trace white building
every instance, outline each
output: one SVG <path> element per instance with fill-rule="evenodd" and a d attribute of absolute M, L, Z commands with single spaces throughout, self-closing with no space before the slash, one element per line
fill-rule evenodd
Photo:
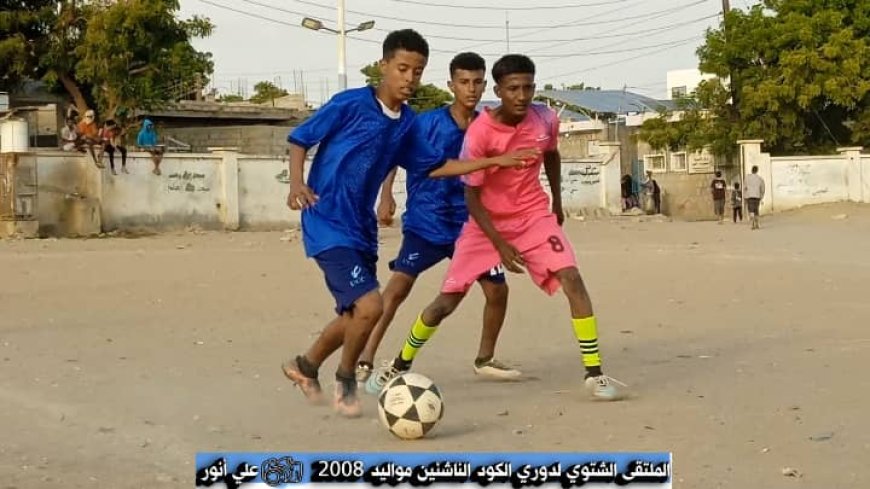
<path fill-rule="evenodd" d="M 666 100 L 672 100 L 681 98 L 692 93 L 702 81 L 715 78 L 715 75 L 702 73 L 697 69 L 684 69 L 680 70 L 672 70 L 667 72 L 667 92 L 665 96 Z"/>

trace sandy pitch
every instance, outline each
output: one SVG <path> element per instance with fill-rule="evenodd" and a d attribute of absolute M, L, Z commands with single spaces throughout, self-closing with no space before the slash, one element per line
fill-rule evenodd
<path fill-rule="evenodd" d="M 628 218 L 596 222 L 569 221 L 566 228 L 574 244 L 600 320 L 602 350 L 607 373 L 632 385 L 634 400 L 609 405 L 587 401 L 581 389 L 582 370 L 563 295 L 547 298 L 526 277 L 512 276 L 508 318 L 499 347 L 499 358 L 522 368 L 530 378 L 524 383 L 496 384 L 477 380 L 470 367 L 479 338 L 482 297 L 477 289 L 422 352 L 414 368 L 434 379 L 445 394 L 446 415 L 429 440 L 398 442 L 377 423 L 374 398 L 367 398 L 363 420 L 340 420 L 327 408 L 309 408 L 279 371 L 280 361 L 306 347 L 330 316 L 332 305 L 315 264 L 305 259 L 295 233 L 187 233 L 135 239 L 0 241 L 0 489 L 55 487 L 192 487 L 195 451 L 248 451 L 355 450 L 378 451 L 549 451 L 674 451 L 677 488 L 745 487 L 869 487 L 870 427 L 866 417 L 870 388 L 867 372 L 870 336 L 870 208 L 838 204 L 765 218 L 761 232 L 730 224 L 661 222 Z M 395 354 L 415 315 L 434 296 L 445 268 L 443 264 L 422 278 L 389 332 L 380 357 Z M 386 263 L 398 249 L 400 234 L 394 228 L 383 233 L 381 280 L 387 282 Z M 335 358 L 321 370 L 325 386 L 330 389 Z M 782 476 L 783 467 L 797 468 L 802 478 Z"/>

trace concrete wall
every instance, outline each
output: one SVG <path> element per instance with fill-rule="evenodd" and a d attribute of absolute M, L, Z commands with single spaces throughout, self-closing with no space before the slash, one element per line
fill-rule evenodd
<path fill-rule="evenodd" d="M 99 171 L 85 158 L 73 153 L 53 151 L 20 155 L 20 162 L 27 165 L 36 165 L 38 190 L 36 212 L 40 234 L 59 236 L 85 236 L 99 233 L 101 228 L 101 204 L 102 182 Z"/>
<path fill-rule="evenodd" d="M 753 166 L 759 166 L 759 175 L 765 180 L 766 192 L 761 208 L 761 212 L 772 212 L 788 210 L 808 205 L 844 201 L 870 203 L 870 157 L 861 154 L 861 147 L 838 148 L 838 155 L 812 156 L 774 157 L 761 151 L 762 140 L 740 141 L 741 167 L 744 174 L 748 174 Z"/>
<path fill-rule="evenodd" d="M 288 160 L 244 155 L 239 155 L 239 175 L 238 179 L 240 226 L 246 229 L 258 229 L 262 228 L 279 229 L 285 228 L 292 223 L 298 223 L 301 217 L 299 212 L 290 210 L 286 205 L 290 185 Z"/>
<path fill-rule="evenodd" d="M 131 173 L 114 176 L 105 170 L 100 173 L 102 178 L 102 229 L 108 230 L 146 228 L 151 229 L 165 229 L 182 228 L 193 223 L 203 228 L 214 229 L 222 228 L 221 211 L 222 202 L 219 190 L 222 180 L 219 165 L 223 160 L 219 155 L 207 154 L 172 154 L 164 159 L 161 165 L 162 176 L 152 174 L 153 165 L 148 154 L 136 152 L 128 155 L 128 168 Z"/>
<path fill-rule="evenodd" d="M 847 175 L 847 167 L 845 158 L 838 156 L 832 157 L 777 157 L 771 158 L 771 179 L 773 186 L 773 194 L 772 205 L 778 210 L 785 210 L 813 204 L 848 200 Z"/>
<path fill-rule="evenodd" d="M 665 170 L 652 169 L 662 190 L 662 212 L 667 215 L 688 220 L 700 220 L 715 219 L 710 185 L 716 170 L 721 171 L 730 188 L 735 181 L 741 182 L 738 165 L 730 165 L 723 159 L 714 157 L 707 152 L 699 153 L 674 152 L 669 150 L 655 151 L 645 141 L 638 139 L 633 144 L 637 150 L 635 154 L 643 168 L 644 173 L 648 169 L 644 156 L 653 155 L 663 155 Z M 676 168 L 675 163 L 676 154 L 684 154 L 685 168 Z M 623 171 L 632 171 L 624 166 Z"/>
<path fill-rule="evenodd" d="M 862 156 L 859 160 L 857 171 L 858 172 L 861 183 L 857 192 L 861 201 L 867 201 L 870 197 L 870 156 Z M 850 175 L 855 174 L 855 169 L 851 168 Z"/>
<path fill-rule="evenodd" d="M 614 143 L 601 143 L 600 149 L 603 154 L 596 158 L 571 159 L 563 157 L 561 173 L 561 187 L 563 203 L 563 210 L 574 213 L 587 214 L 604 211 L 618 214 L 621 210 L 620 177 L 619 169 L 620 147 Z M 400 167 L 395 180 L 393 192 L 397 207 L 397 218 L 404 211 L 407 198 L 406 187 L 406 175 Z M 540 175 L 540 181 L 547 194 L 551 195 L 549 183 L 543 168 Z"/>
<path fill-rule="evenodd" d="M 294 126 L 284 125 L 279 126 L 257 125 L 242 125 L 240 126 L 204 127 L 170 128 L 160 129 L 160 134 L 163 138 L 169 136 L 191 145 L 191 152 L 205 152 L 214 147 L 231 147 L 238 148 L 241 153 L 248 154 L 279 156 L 285 155 L 288 148 L 287 137 Z"/>
<path fill-rule="evenodd" d="M 102 231 L 165 231 L 193 226 L 209 229 L 284 229 L 299 223 L 300 215 L 285 207 L 289 187 L 288 161 L 284 158 L 246 155 L 231 151 L 217 150 L 211 153 L 167 154 L 161 163 L 162 176 L 152 174 L 153 165 L 147 153 L 131 152 L 128 156 L 128 173 L 111 174 L 108 169 L 99 170 L 88 157 L 76 153 L 42 152 L 22 155 L 22 164 L 36 164 L 38 169 L 38 194 L 37 213 L 41 235 L 74 236 L 94 235 Z M 612 143 L 601 143 L 601 157 L 564 161 L 562 169 L 563 205 L 566 211 L 585 213 L 604 210 L 616 212 L 620 211 L 619 164 L 619 146 Z M 394 190 L 400 214 L 404 211 L 405 197 L 404 175 L 399 173 Z M 541 177 L 545 189 L 550 190 L 543 171 Z"/>

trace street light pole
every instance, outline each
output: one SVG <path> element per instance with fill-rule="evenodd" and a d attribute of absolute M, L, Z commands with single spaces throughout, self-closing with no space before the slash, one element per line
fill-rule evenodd
<path fill-rule="evenodd" d="M 346 56 L 346 38 L 345 15 L 345 0 L 338 0 L 338 12 L 337 16 L 338 30 L 338 90 L 342 91 L 347 89 Z"/>
<path fill-rule="evenodd" d="M 375 23 L 373 19 L 363 22 L 351 29 L 347 29 L 345 25 L 345 0 L 338 0 L 337 4 L 338 14 L 337 19 L 338 25 L 336 30 L 325 26 L 320 20 L 314 18 L 308 17 L 303 18 L 301 25 L 306 28 L 316 31 L 322 30 L 336 34 L 338 38 L 338 77 L 339 91 L 345 90 L 347 86 L 346 61 L 346 42 L 347 34 L 351 32 L 360 32 L 374 28 Z"/>

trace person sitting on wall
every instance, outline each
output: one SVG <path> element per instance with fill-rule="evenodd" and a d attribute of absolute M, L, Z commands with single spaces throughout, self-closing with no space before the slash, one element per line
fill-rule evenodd
<path fill-rule="evenodd" d="M 61 131 L 61 150 L 70 152 L 75 151 L 81 151 L 80 140 L 76 126 L 76 122 L 74 118 L 70 118 L 66 120 L 66 124 Z"/>
<path fill-rule="evenodd" d="M 77 130 L 80 140 L 80 144 L 87 149 L 97 167 L 101 169 L 106 167 L 99 158 L 98 160 L 94 147 L 100 145 L 100 132 L 95 119 L 95 114 L 93 110 L 87 110 L 83 118 L 78 125 Z"/>
<path fill-rule="evenodd" d="M 103 148 L 109 157 L 110 167 L 113 175 L 117 175 L 115 168 L 114 154 L 117 150 L 121 156 L 121 169 L 124 174 L 129 173 L 126 167 L 127 153 L 126 147 L 123 143 L 123 134 L 121 128 L 112 120 L 106 120 L 101 133 Z"/>
<path fill-rule="evenodd" d="M 137 146 L 142 150 L 150 153 L 154 168 L 152 172 L 156 175 L 162 175 L 159 167 L 163 157 L 164 151 L 164 146 L 158 144 L 158 136 L 153 123 L 150 119 L 143 119 L 142 128 L 138 134 L 137 141 Z"/>

